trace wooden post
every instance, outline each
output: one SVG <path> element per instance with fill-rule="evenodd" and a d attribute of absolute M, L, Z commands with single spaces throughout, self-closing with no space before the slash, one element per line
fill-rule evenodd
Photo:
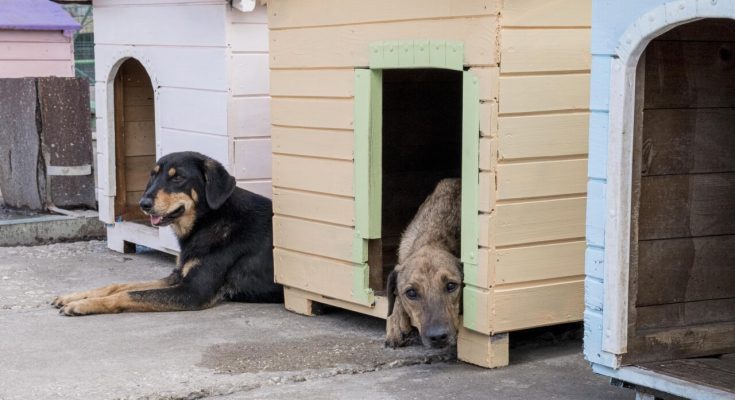
<path fill-rule="evenodd" d="M 457 356 L 462 361 L 480 366 L 486 368 L 493 368 L 505 366 L 509 365 L 509 333 L 503 333 L 489 336 L 473 331 L 461 326 L 458 333 L 457 350 Z"/>
<path fill-rule="evenodd" d="M 287 310 L 300 314 L 308 316 L 314 316 L 315 314 L 313 311 L 313 302 L 296 291 L 288 287 L 284 287 L 284 305 Z"/>

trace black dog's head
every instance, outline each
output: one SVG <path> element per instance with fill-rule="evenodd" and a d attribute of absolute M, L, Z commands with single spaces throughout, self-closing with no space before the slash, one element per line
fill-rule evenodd
<path fill-rule="evenodd" d="M 193 226 L 197 216 L 222 206 L 235 189 L 236 184 L 235 180 L 220 163 L 208 157 L 196 152 L 178 152 L 169 154 L 159 159 L 151 172 L 151 176 L 139 204 L 144 213 L 150 216 L 150 221 L 153 226 L 165 226 L 171 224 L 177 236 L 181 238 L 187 235 Z"/>

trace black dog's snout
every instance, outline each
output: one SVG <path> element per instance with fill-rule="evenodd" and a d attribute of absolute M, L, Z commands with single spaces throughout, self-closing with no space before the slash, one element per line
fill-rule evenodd
<path fill-rule="evenodd" d="M 432 346 L 441 346 L 446 345 L 449 336 L 449 332 L 444 328 L 431 328 L 427 332 L 426 336 L 429 340 Z"/>
<path fill-rule="evenodd" d="M 140 200 L 139 204 L 142 210 L 147 212 L 151 211 L 151 210 L 153 206 L 153 200 L 149 197 L 144 197 Z"/>

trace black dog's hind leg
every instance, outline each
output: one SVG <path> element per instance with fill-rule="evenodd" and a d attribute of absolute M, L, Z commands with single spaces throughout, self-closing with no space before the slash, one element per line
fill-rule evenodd
<path fill-rule="evenodd" d="M 217 300 L 217 290 L 204 290 L 191 285 L 181 284 L 172 287 L 148 290 L 121 292 L 105 297 L 84 299 L 72 302 L 62 307 L 60 313 L 64 315 L 72 316 L 109 313 L 132 312 L 173 311 L 198 310 L 211 307 Z"/>

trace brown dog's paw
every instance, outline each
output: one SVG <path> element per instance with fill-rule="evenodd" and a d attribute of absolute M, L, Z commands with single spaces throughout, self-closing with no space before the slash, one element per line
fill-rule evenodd
<path fill-rule="evenodd" d="M 393 335 L 390 334 L 386 335 L 386 339 L 383 345 L 387 348 L 391 348 L 395 349 L 396 348 L 405 346 L 410 333 L 411 332 L 407 333 L 401 332 L 397 335 L 393 334 Z"/>

